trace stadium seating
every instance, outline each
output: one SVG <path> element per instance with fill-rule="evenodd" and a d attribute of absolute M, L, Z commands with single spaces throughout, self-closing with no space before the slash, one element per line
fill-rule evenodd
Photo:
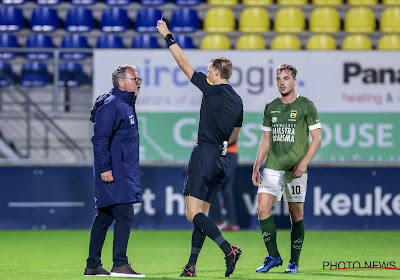
<path fill-rule="evenodd" d="M 96 4 L 97 0 L 70 0 L 70 2 L 72 5 L 81 6 L 93 5 Z"/>
<path fill-rule="evenodd" d="M 396 35 L 392 34 L 394 35 L 385 35 L 380 38 L 378 44 L 377 48 L 380 50 L 394 50 L 399 51 L 400 49 L 400 35 Z"/>
<path fill-rule="evenodd" d="M 112 8 L 103 10 L 102 16 L 101 18 L 100 27 L 101 31 L 106 32 L 123 32 L 127 30 L 130 26 L 130 24 L 127 12 L 125 9 L 117 8 L 119 7 L 116 7 Z"/>
<path fill-rule="evenodd" d="M 72 62 L 64 62 L 59 65 L 59 86 L 64 87 L 78 87 L 82 85 L 87 81 L 87 77 L 85 73 L 83 72 L 83 68 L 81 64 L 76 63 Z"/>
<path fill-rule="evenodd" d="M 61 3 L 63 1 L 61 0 L 35 0 L 35 2 L 39 5 L 56 5 Z"/>
<path fill-rule="evenodd" d="M 387 8 L 382 12 L 380 24 L 380 31 L 384 33 L 400 33 L 400 7 L 389 7 L 391 8 Z"/>
<path fill-rule="evenodd" d="M 0 36 L 0 48 L 18 48 L 19 46 L 18 41 L 16 36 L 11 34 L 5 33 L 1 33 Z M 0 55 L 0 59 L 13 59 L 16 57 L 16 53 L 12 52 L 1 52 Z"/>
<path fill-rule="evenodd" d="M 159 6 L 163 5 L 167 3 L 167 0 L 139 0 L 139 3 L 144 6 Z"/>
<path fill-rule="evenodd" d="M 340 19 L 339 14 L 337 10 L 331 7 L 320 7 L 322 8 L 317 8 L 312 11 L 310 18 L 309 30 L 314 33 L 335 33 L 340 31 Z"/>
<path fill-rule="evenodd" d="M 386 6 L 400 6 L 400 0 L 383 0 L 383 4 Z"/>
<path fill-rule="evenodd" d="M 238 38 L 236 45 L 236 49 L 245 50 L 259 50 L 266 49 L 266 44 L 264 38 L 258 35 L 242 35 L 242 36 Z"/>
<path fill-rule="evenodd" d="M 139 10 L 136 17 L 135 26 L 136 31 L 141 32 L 157 32 L 157 30 L 156 26 L 157 20 L 161 19 L 162 15 L 162 14 L 161 10 L 154 8 L 149 7 L 147 8 L 143 8 Z"/>
<path fill-rule="evenodd" d="M 335 39 L 332 36 L 328 35 L 321 34 L 319 35 L 314 35 L 309 38 L 307 42 L 306 49 L 311 50 L 334 50 L 337 48 Z"/>
<path fill-rule="evenodd" d="M 209 4 L 211 6 L 215 6 L 219 7 L 224 6 L 233 6 L 237 5 L 239 1 L 237 0 L 207 0 L 207 4 Z"/>
<path fill-rule="evenodd" d="M 273 2 L 273 0 L 242 0 L 242 4 L 246 6 L 252 6 L 263 7 L 271 5 Z"/>
<path fill-rule="evenodd" d="M 235 30 L 235 17 L 233 12 L 230 8 L 219 7 L 217 8 L 212 8 L 207 11 L 204 20 L 204 31 L 211 33 L 227 33 L 231 32 Z"/>
<path fill-rule="evenodd" d="M 377 4 L 378 2 L 378 0 L 347 0 L 347 3 L 352 6 L 372 6 Z"/>
<path fill-rule="evenodd" d="M 343 0 L 313 0 L 312 3 L 313 5 L 318 6 L 339 6 L 343 4 Z"/>
<path fill-rule="evenodd" d="M 200 48 L 206 50 L 215 50 L 230 49 L 231 47 L 230 41 L 228 37 L 224 35 L 218 34 L 213 34 L 211 35 L 207 35 L 202 39 L 201 43 Z"/>
<path fill-rule="evenodd" d="M 121 37 L 114 34 L 106 34 L 98 37 L 96 45 L 96 48 L 124 48 L 124 46 L 123 41 Z"/>
<path fill-rule="evenodd" d="M 357 7 L 349 10 L 346 15 L 345 20 L 345 31 L 349 33 L 370 33 L 374 31 L 376 26 L 375 18 L 373 12 L 370 8 L 362 7 Z"/>
<path fill-rule="evenodd" d="M 18 5 L 25 4 L 26 2 L 26 0 L 1 0 L 0 3 L 1 3 L 5 5 Z"/>
<path fill-rule="evenodd" d="M 174 36 L 174 38 L 175 40 L 182 49 L 192 49 L 196 48 L 193 41 L 192 37 L 183 35 L 184 34 L 178 34 Z"/>
<path fill-rule="evenodd" d="M 143 34 L 143 35 L 136 36 L 132 39 L 131 48 L 137 48 L 141 49 L 152 48 L 159 48 L 158 42 L 156 37 L 147 34 Z"/>
<path fill-rule="evenodd" d="M 29 36 L 26 42 L 26 47 L 29 48 L 54 48 L 52 37 L 48 35 L 42 34 L 41 33 L 37 34 L 34 33 L 30 35 Z M 29 52 L 25 54 L 26 59 L 36 60 L 40 60 L 49 59 L 53 57 L 53 53 L 51 52 Z"/>
<path fill-rule="evenodd" d="M 277 3 L 278 5 L 285 6 L 302 6 L 307 4 L 308 0 L 278 0 Z"/>
<path fill-rule="evenodd" d="M 275 18 L 274 26 L 274 30 L 279 33 L 299 33 L 304 31 L 305 27 L 305 17 L 303 12 L 299 8 L 291 7 L 285 7 L 287 8 L 282 8 L 277 11 Z"/>
<path fill-rule="evenodd" d="M 30 87 L 42 87 L 47 85 L 50 81 L 50 74 L 48 73 L 46 64 L 41 63 L 36 61 L 31 61 L 33 62 L 28 62 L 24 64 L 22 68 L 20 84 L 23 86 Z"/>
<path fill-rule="evenodd" d="M 264 8 L 254 7 L 250 7 L 243 10 L 240 16 L 239 25 L 239 31 L 245 33 L 263 33 L 269 31 L 270 27 L 270 21 L 268 12 Z"/>
<path fill-rule="evenodd" d="M 57 10 L 46 6 L 43 7 L 39 7 L 33 10 L 30 23 L 31 30 L 35 32 L 52 32 L 59 28 L 59 20 L 57 12 Z"/>
<path fill-rule="evenodd" d="M 271 45 L 271 49 L 278 50 L 297 50 L 301 49 L 301 42 L 299 38 L 297 36 L 289 34 L 282 34 L 284 35 L 279 35 L 275 37 L 272 41 Z"/>
<path fill-rule="evenodd" d="M 0 61 L 0 87 L 6 87 L 10 85 L 15 79 L 15 75 L 12 71 L 11 65 L 9 63 L 2 61 Z M 11 79 L 11 83 L 10 81 Z"/>
<path fill-rule="evenodd" d="M 75 48 L 90 48 L 86 37 L 75 33 L 76 34 L 70 34 L 65 36 L 62 40 L 61 44 L 61 48 L 68 48 L 72 49 Z M 79 60 L 87 58 L 89 54 L 88 53 L 78 52 L 61 52 L 60 57 L 65 60 Z"/>
<path fill-rule="evenodd" d="M 179 6 L 195 6 L 200 4 L 203 3 L 203 0 L 174 0 L 174 3 Z"/>
<path fill-rule="evenodd" d="M 0 9 L 0 32 L 10 32 L 19 31 L 24 28 L 25 24 L 22 10 L 16 7 L 12 6 L 5 6 L 1 8 Z"/>
<path fill-rule="evenodd" d="M 371 41 L 368 36 L 360 34 L 357 34 L 353 35 L 349 35 L 343 40 L 342 45 L 342 49 L 345 50 L 370 50 L 372 49 L 372 45 Z"/>
<path fill-rule="evenodd" d="M 94 20 L 92 12 L 92 10 L 81 7 L 77 7 L 68 10 L 67 16 L 65 24 L 65 29 L 70 32 L 87 32 L 92 30 L 94 26 Z"/>
<path fill-rule="evenodd" d="M 110 6 L 117 6 L 128 5 L 132 3 L 134 1 L 132 0 L 105 0 L 104 3 Z"/>
<path fill-rule="evenodd" d="M 173 32 L 194 32 L 198 30 L 200 25 L 200 20 L 199 22 L 198 14 L 196 10 L 185 7 L 186 8 L 181 8 L 173 11 L 171 20 L 170 27 Z"/>

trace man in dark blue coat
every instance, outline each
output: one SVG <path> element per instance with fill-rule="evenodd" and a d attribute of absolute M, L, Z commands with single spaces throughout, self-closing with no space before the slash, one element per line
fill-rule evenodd
<path fill-rule="evenodd" d="M 125 277 L 145 277 L 145 275 L 135 272 L 130 265 L 126 254 L 131 225 L 134 214 L 133 203 L 142 203 L 142 192 L 140 184 L 139 153 L 139 139 L 137 118 L 134 105 L 139 91 L 142 80 L 137 73 L 135 65 L 121 65 L 112 74 L 113 89 L 109 93 L 99 97 L 93 106 L 91 120 L 94 124 L 94 133 L 92 140 L 94 155 L 94 164 L 93 168 L 95 187 L 95 198 L 97 209 L 97 213 L 94 219 L 90 237 L 89 254 L 84 275 L 89 276 L 97 276 L 110 275 L 108 271 L 102 268 L 101 253 L 108 228 L 115 219 L 113 250 L 113 266 L 110 276 Z"/>

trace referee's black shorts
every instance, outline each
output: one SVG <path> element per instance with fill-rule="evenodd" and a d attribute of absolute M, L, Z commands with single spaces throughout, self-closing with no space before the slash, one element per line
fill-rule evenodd
<path fill-rule="evenodd" d="M 221 186 L 226 177 L 227 161 L 226 157 L 221 155 L 221 151 L 218 145 L 203 142 L 199 143 L 193 148 L 185 178 L 183 194 L 186 196 L 189 195 L 210 203 L 212 202 L 215 195 Z"/>

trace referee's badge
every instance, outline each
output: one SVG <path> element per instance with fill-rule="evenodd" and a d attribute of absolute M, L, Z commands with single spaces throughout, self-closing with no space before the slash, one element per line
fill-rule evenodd
<path fill-rule="evenodd" d="M 295 118 L 297 114 L 297 110 L 291 110 L 290 116 L 291 118 Z"/>

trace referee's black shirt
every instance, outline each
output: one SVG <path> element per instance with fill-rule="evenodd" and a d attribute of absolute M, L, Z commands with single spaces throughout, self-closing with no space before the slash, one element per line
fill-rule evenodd
<path fill-rule="evenodd" d="M 205 142 L 218 145 L 222 145 L 223 141 L 228 141 L 234 127 L 241 127 L 243 120 L 243 105 L 241 97 L 237 94 L 229 84 L 213 85 L 209 83 L 205 74 L 204 73 L 194 72 L 191 82 L 199 88 L 203 93 L 202 102 L 200 112 L 200 118 L 198 134 L 198 143 Z"/>

